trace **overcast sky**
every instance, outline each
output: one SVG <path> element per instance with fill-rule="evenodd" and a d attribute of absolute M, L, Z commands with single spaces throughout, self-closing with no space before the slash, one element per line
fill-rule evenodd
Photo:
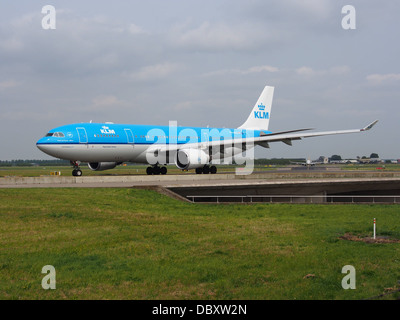
<path fill-rule="evenodd" d="M 399 140 L 400 100 L 400 1 L 281 0 L 175 1 L 168 0 L 132 1 L 51 1 L 0 1 L 0 106 L 1 110 L 0 143 L 0 160 L 23 159 L 50 159 L 36 148 L 35 142 L 52 128 L 66 124 L 86 121 L 143 124 L 168 125 L 169 121 L 177 121 L 178 125 L 193 126 L 238 127 L 245 121 L 265 85 L 275 86 L 269 130 L 278 131 L 310 127 L 319 130 L 356 129 L 380 119 L 374 129 L 366 133 L 312 138 L 294 142 L 292 147 L 279 143 L 271 143 L 271 149 L 257 148 L 256 157 L 309 157 L 314 159 L 321 155 L 337 154 L 350 158 L 378 153 L 381 158 L 400 158 Z M 342 29 L 342 6 L 352 4 L 356 11 L 356 30 Z M 42 8 L 47 4 L 56 8 L 56 30 L 42 29 Z"/>

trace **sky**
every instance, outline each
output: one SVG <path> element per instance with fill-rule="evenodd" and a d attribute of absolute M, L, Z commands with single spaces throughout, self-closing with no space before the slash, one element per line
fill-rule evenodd
<path fill-rule="evenodd" d="M 344 0 L 261 0 L 195 1 L 191 0 L 107 1 L 54 1 L 0 1 L 0 160 L 25 159 L 51 159 L 36 148 L 36 141 L 53 128 L 66 124 L 92 121 L 137 124 L 168 125 L 169 121 L 177 121 L 178 125 L 237 128 L 245 121 L 265 85 L 275 86 L 269 129 L 276 132 L 303 128 L 314 128 L 319 131 L 361 128 L 378 118 L 378 124 L 371 130 L 364 133 L 311 138 L 293 142 L 293 147 L 279 142 L 270 144 L 270 149 L 256 148 L 256 158 L 315 158 L 337 154 L 347 159 L 378 153 L 382 159 L 400 159 L 398 132 L 400 116 L 400 44 L 398 40 L 400 1 Z M 343 29 L 342 20 L 349 21 L 342 8 L 349 4 L 355 8 L 355 29 Z M 51 4 L 55 9 L 55 29 L 43 28 L 42 21 L 50 22 L 41 8 Z"/>

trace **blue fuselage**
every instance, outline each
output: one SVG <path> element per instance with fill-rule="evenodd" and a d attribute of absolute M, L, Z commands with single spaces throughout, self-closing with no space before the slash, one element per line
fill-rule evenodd
<path fill-rule="evenodd" d="M 122 162 L 129 161 L 147 163 L 145 153 L 149 147 L 157 145 L 182 145 L 183 149 L 185 144 L 200 143 L 223 140 L 237 139 L 239 140 L 248 137 L 256 137 L 260 136 L 260 131 L 248 131 L 240 129 L 216 128 L 189 127 L 171 126 L 156 126 L 103 123 L 76 123 L 55 128 L 49 131 L 46 136 L 37 141 L 37 147 L 44 152 L 55 157 L 75 161 L 77 160 L 85 162 L 116 161 Z"/>

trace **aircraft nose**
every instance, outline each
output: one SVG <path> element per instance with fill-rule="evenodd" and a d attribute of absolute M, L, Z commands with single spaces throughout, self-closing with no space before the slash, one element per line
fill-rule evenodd
<path fill-rule="evenodd" d="M 38 148 L 42 151 L 44 150 L 42 149 L 44 145 L 42 144 L 45 142 L 45 138 L 40 138 L 36 143 L 37 148 Z"/>
<path fill-rule="evenodd" d="M 41 142 L 42 139 L 40 139 L 37 143 L 36 145 L 38 149 L 45 153 L 49 155 L 54 155 L 54 151 L 55 151 L 52 145 L 50 145 L 42 143 Z"/>
<path fill-rule="evenodd" d="M 38 142 L 37 141 L 36 145 L 38 149 L 44 152 L 44 147 L 43 149 L 44 146 Z"/>
<path fill-rule="evenodd" d="M 40 143 L 40 139 L 36 144 L 37 148 L 43 152 L 48 153 L 45 151 L 48 151 L 46 145 Z"/>

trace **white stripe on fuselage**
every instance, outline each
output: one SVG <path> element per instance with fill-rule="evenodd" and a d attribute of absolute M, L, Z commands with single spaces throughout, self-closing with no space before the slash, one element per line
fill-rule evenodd
<path fill-rule="evenodd" d="M 74 160 L 78 159 L 83 162 L 130 162 L 147 163 L 146 158 L 146 152 L 150 145 L 140 144 L 141 145 L 125 144 L 41 144 L 37 147 L 44 152 L 52 156 L 63 159 Z"/>

